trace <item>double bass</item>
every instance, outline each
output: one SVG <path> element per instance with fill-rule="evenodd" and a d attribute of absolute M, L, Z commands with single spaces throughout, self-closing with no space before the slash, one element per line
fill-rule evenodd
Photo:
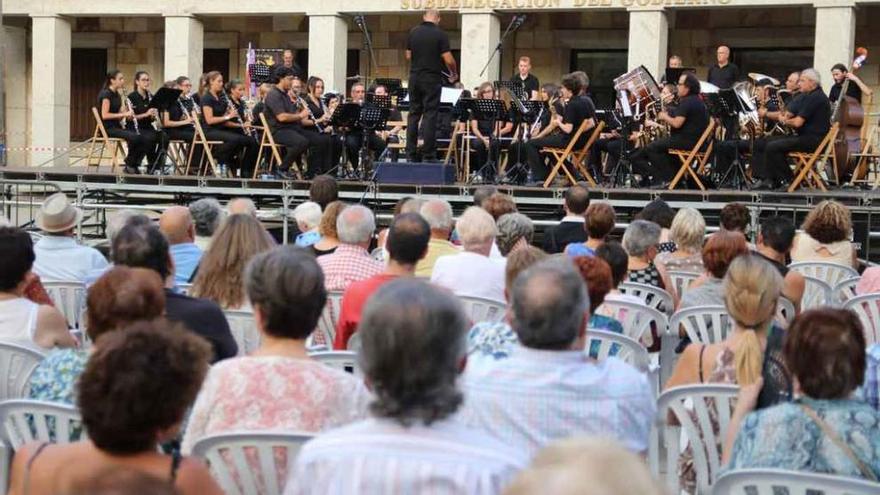
<path fill-rule="evenodd" d="M 834 143 L 834 157 L 838 183 L 841 183 L 843 178 L 853 172 L 855 161 L 851 165 L 849 159 L 852 155 L 860 153 L 861 143 L 861 128 L 864 122 L 865 114 L 860 101 L 846 94 L 851 81 L 847 78 L 843 82 L 839 96 L 832 110 L 831 124 L 839 123 L 839 131 Z M 867 59 L 868 52 L 866 48 L 860 47 L 856 50 L 856 55 L 851 67 L 851 73 L 859 70 Z"/>

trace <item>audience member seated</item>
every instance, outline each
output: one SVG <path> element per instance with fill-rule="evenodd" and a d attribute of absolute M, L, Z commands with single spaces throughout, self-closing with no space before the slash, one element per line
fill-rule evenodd
<path fill-rule="evenodd" d="M 65 194 L 60 192 L 48 197 L 41 206 L 37 214 L 36 224 L 44 236 L 32 247 L 36 257 L 33 263 L 33 270 L 44 281 L 77 281 L 84 282 L 87 276 L 94 271 L 106 268 L 109 264 L 105 257 L 96 249 L 78 243 L 75 239 L 75 228 L 82 218 L 82 211 L 69 203 Z"/>
<path fill-rule="evenodd" d="M 493 220 L 497 221 L 502 216 L 509 213 L 514 213 L 518 211 L 514 199 L 510 196 L 506 194 L 495 192 L 483 201 L 480 206 L 492 216 Z"/>
<path fill-rule="evenodd" d="M 679 309 L 697 306 L 718 305 L 723 305 L 725 298 L 723 279 L 730 265 L 735 258 L 749 252 L 746 241 L 742 234 L 736 231 L 721 230 L 711 235 L 702 250 L 702 255 L 705 272 L 699 279 L 693 282 L 681 298 Z"/>
<path fill-rule="evenodd" d="M 798 399 L 754 412 L 760 386 L 742 387 L 728 435 L 728 443 L 735 436 L 728 469 L 770 468 L 865 478 L 876 482 L 880 477 L 880 412 L 852 396 L 865 377 L 865 342 L 862 324 L 853 312 L 839 309 L 823 308 L 804 312 L 795 319 L 785 335 L 783 351 L 786 366 L 794 376 Z M 743 428 L 736 433 L 741 422 Z"/>
<path fill-rule="evenodd" d="M 472 193 L 473 203 L 474 206 L 482 207 L 483 202 L 487 200 L 489 197 L 498 192 L 498 188 L 493 185 L 484 185 L 476 188 Z"/>
<path fill-rule="evenodd" d="M 333 201 L 327 205 L 324 209 L 319 226 L 320 240 L 309 247 L 317 257 L 334 253 L 340 244 L 337 229 L 337 222 L 339 215 L 346 205 L 340 201 Z"/>
<path fill-rule="evenodd" d="M 88 290 L 86 303 L 88 315 L 87 336 L 94 345 L 101 337 L 110 332 L 126 328 L 136 322 L 152 320 L 161 317 L 165 309 L 164 287 L 159 276 L 153 270 L 116 266 L 98 279 Z M 30 399 L 75 404 L 75 385 L 85 367 L 91 350 L 80 347 L 51 351 L 31 375 L 29 394 Z"/>
<path fill-rule="evenodd" d="M 674 242 L 670 240 L 670 235 L 671 225 L 674 219 L 676 213 L 666 202 L 661 199 L 655 199 L 647 204 L 634 218 L 636 220 L 645 220 L 655 223 L 661 227 L 661 233 L 658 248 L 658 252 L 674 252 L 677 248 Z"/>
<path fill-rule="evenodd" d="M 310 359 L 304 343 L 316 326 L 326 301 L 322 272 L 314 259 L 305 249 L 285 245 L 256 256 L 247 267 L 247 293 L 254 306 L 255 322 L 261 336 L 261 346 L 250 355 L 226 360 L 211 368 L 190 416 L 183 442 L 183 452 L 188 453 L 196 441 L 206 436 L 235 431 L 274 430 L 316 432 L 343 425 L 366 416 L 369 395 L 362 383 L 352 375 Z M 286 458 L 275 459 L 279 466 L 287 467 Z"/>
<path fill-rule="evenodd" d="M 257 218 L 257 209 L 253 200 L 249 198 L 239 197 L 238 198 L 234 198 L 227 203 L 227 215 L 244 214 Z"/>
<path fill-rule="evenodd" d="M 672 287 L 665 272 L 661 273 L 653 262 L 657 255 L 661 229 L 658 224 L 644 220 L 634 220 L 626 230 L 622 239 L 622 245 L 629 255 L 628 270 L 629 270 L 628 281 L 644 284 L 668 290 Z"/>
<path fill-rule="evenodd" d="M 118 265 L 150 269 L 159 274 L 165 283 L 166 315 L 169 320 L 181 322 L 184 327 L 208 340 L 213 348 L 212 363 L 236 355 L 238 350 L 227 321 L 220 307 L 212 301 L 190 297 L 173 291 L 174 262 L 171 257 L 167 240 L 154 225 L 127 225 L 116 237 L 112 250 L 114 262 Z"/>
<path fill-rule="evenodd" d="M 780 216 L 772 216 L 762 220 L 757 240 L 756 253 L 770 263 L 778 270 L 784 281 L 782 295 L 794 304 L 796 311 L 800 311 L 800 305 L 805 289 L 805 280 L 802 274 L 788 268 L 786 260 L 791 250 L 792 244 L 796 233 L 794 224 L 790 219 Z"/>
<path fill-rule="evenodd" d="M 75 444 L 31 443 L 17 450 L 11 470 L 10 495 L 49 495 L 80 492 L 82 486 L 93 482 L 96 475 L 119 469 L 133 469 L 160 478 L 173 485 L 181 495 L 223 494 L 206 468 L 197 460 L 159 453 L 156 447 L 177 437 L 186 412 L 194 400 L 208 369 L 209 347 L 204 341 L 167 323 L 168 322 L 138 322 L 122 331 L 105 334 L 91 356 L 79 381 L 77 403 L 89 438 Z"/>
<path fill-rule="evenodd" d="M 592 202 L 586 211 L 585 229 L 587 236 L 586 242 L 574 244 L 569 244 L 565 249 L 566 254 L 572 257 L 583 256 L 595 256 L 595 250 L 605 242 L 608 236 L 613 230 L 615 226 L 616 214 L 613 207 L 610 203 L 604 202 Z"/>
<path fill-rule="evenodd" d="M 345 291 L 342 299 L 333 346 L 337 350 L 345 350 L 352 335 L 357 331 L 365 305 L 371 296 L 385 284 L 401 277 L 414 277 L 417 262 L 426 255 L 430 236 L 430 225 L 417 213 L 404 213 L 396 217 L 390 226 L 386 245 L 388 264 L 383 272 L 364 280 L 353 282 Z"/>
<path fill-rule="evenodd" d="M 585 212 L 589 205 L 589 191 L 585 186 L 576 185 L 566 189 L 563 207 L 565 214 L 560 223 L 545 230 L 543 241 L 543 250 L 550 254 L 561 253 L 569 244 L 586 242 L 586 232 L 584 228 L 585 218 Z"/>
<path fill-rule="evenodd" d="M 211 244 L 213 236 L 221 224 L 224 218 L 223 209 L 219 201 L 214 198 L 203 198 L 193 202 L 189 206 L 190 213 L 194 224 L 195 234 L 195 244 L 203 251 L 207 251 Z"/>
<path fill-rule="evenodd" d="M 324 493 L 340 494 L 423 493 L 439 489 L 448 494 L 497 494 L 528 461 L 522 453 L 493 439 L 480 431 L 462 426 L 453 416 L 464 400 L 455 383 L 465 361 L 465 332 L 469 321 L 460 304 L 446 291 L 414 279 L 401 279 L 386 284 L 371 299 L 365 310 L 359 330 L 362 341 L 360 358 L 366 378 L 376 398 L 370 406 L 373 418 L 326 433 L 307 443 L 299 453 L 285 489 L 285 495 Z"/>
<path fill-rule="evenodd" d="M 322 215 L 321 206 L 314 202 L 306 201 L 297 206 L 293 211 L 293 215 L 300 233 L 295 240 L 295 245 L 303 247 L 308 247 L 320 241 L 321 235 L 318 230 Z"/>
<path fill-rule="evenodd" d="M 335 179 L 330 175 L 319 175 L 312 179 L 309 189 L 309 200 L 319 204 L 323 211 L 332 202 L 338 201 L 338 185 Z"/>
<path fill-rule="evenodd" d="M 490 214 L 481 208 L 468 207 L 457 222 L 456 229 L 463 245 L 463 251 L 459 254 L 443 256 L 437 259 L 431 278 L 431 282 L 445 288 L 460 296 L 479 297 L 500 301 L 504 301 L 504 259 L 489 258 L 497 233 L 496 225 Z"/>
<path fill-rule="evenodd" d="M 428 223 L 431 229 L 431 235 L 426 256 L 419 261 L 416 267 L 416 276 L 428 278 L 431 276 L 435 263 L 440 256 L 459 254 L 459 249 L 449 241 L 454 226 L 453 211 L 451 205 L 445 200 L 437 198 L 428 200 L 422 204 L 419 213 Z"/>
<path fill-rule="evenodd" d="M 159 228 L 166 237 L 170 246 L 170 253 L 175 265 L 174 280 L 175 284 L 190 284 L 202 258 L 203 252 L 194 242 L 195 238 L 195 230 L 191 215 L 188 208 L 181 206 L 173 206 L 162 213 L 159 222 Z"/>
<path fill-rule="evenodd" d="M 748 239 L 748 235 L 751 221 L 751 214 L 747 207 L 740 203 L 734 202 L 728 204 L 723 207 L 719 215 L 720 226 L 721 230 L 740 233 Z"/>
<path fill-rule="evenodd" d="M 534 232 L 534 225 L 530 218 L 520 213 L 509 213 L 501 216 L 496 223 L 498 232 L 496 240 L 496 244 L 500 253 L 503 257 L 507 257 L 511 252 L 531 245 Z"/>
<path fill-rule="evenodd" d="M 539 451 L 528 468 L 520 473 L 505 491 L 503 495 L 532 495 L 542 493 L 558 495 L 610 495 L 614 494 L 627 495 L 662 495 L 661 485 L 652 476 L 643 459 L 611 440 L 594 438 L 574 438 L 554 442 Z"/>
<path fill-rule="evenodd" d="M 37 275 L 32 271 L 30 271 L 26 283 L 25 288 L 23 292 L 23 296 L 31 301 L 41 305 L 55 306 L 53 302 L 49 296 L 38 275 Z M 0 213 L 0 228 L 5 227 L 14 227 L 14 225 L 4 216 Z"/>
<path fill-rule="evenodd" d="M 472 370 L 488 363 L 507 358 L 519 342 L 516 334 L 505 317 L 496 321 L 487 321 L 476 323 L 468 333 L 468 356 L 467 369 Z M 514 281 L 519 274 L 536 263 L 548 257 L 541 249 L 530 246 L 512 253 L 508 258 L 505 268 L 505 300 L 509 303 Z"/>
<path fill-rule="evenodd" d="M 861 391 L 861 397 L 876 410 L 880 411 L 880 342 L 869 346 L 867 350 L 866 370 L 864 384 Z"/>
<path fill-rule="evenodd" d="M 128 224 L 147 225 L 152 224 L 150 218 L 133 210 L 125 209 L 116 212 L 108 217 L 105 229 L 106 237 L 109 244 L 107 249 L 108 257 L 112 258 L 112 249 L 113 241 L 118 233 Z M 87 287 L 91 285 L 112 268 L 113 264 L 111 263 L 93 270 L 85 276 L 85 283 Z"/>
<path fill-rule="evenodd" d="M 667 273 L 671 271 L 682 271 L 700 274 L 704 272 L 703 257 L 702 253 L 706 231 L 705 221 L 701 213 L 693 208 L 686 207 L 679 210 L 673 220 L 670 230 L 670 240 L 675 243 L 677 249 L 673 252 L 663 252 L 657 255 L 655 263 L 662 272 Z"/>
<path fill-rule="evenodd" d="M 723 342 L 706 345 L 694 343 L 687 346 L 677 362 L 672 375 L 666 384 L 666 389 L 682 385 L 711 383 L 736 384 L 742 387 L 763 382 L 761 407 L 766 407 L 791 398 L 791 382 L 782 360 L 781 352 L 784 331 L 774 325 L 776 305 L 782 289 L 782 278 L 774 267 L 759 257 L 746 254 L 733 261 L 724 280 L 725 305 L 731 320 L 732 328 Z M 682 489 L 694 493 L 696 477 L 691 450 L 687 449 L 679 458 L 678 475 Z M 723 432 L 718 431 L 718 424 L 714 422 L 716 437 L 720 447 Z M 741 237 L 739 233 L 724 232 L 718 234 Z"/>
<path fill-rule="evenodd" d="M 72 347 L 76 344 L 69 332 L 66 318 L 54 307 L 35 303 L 24 296 L 24 290 L 31 281 L 30 275 L 35 259 L 34 249 L 31 238 L 25 231 L 12 227 L 0 227 L 0 342 L 35 348 L 49 349 L 55 347 Z"/>
<path fill-rule="evenodd" d="M 226 310 L 250 309 L 250 305 L 247 300 L 244 288 L 244 271 L 247 264 L 254 256 L 271 249 L 275 246 L 267 232 L 260 222 L 251 216 L 238 214 L 229 216 L 214 236 L 216 242 L 202 257 L 193 285 L 191 294 L 195 297 L 212 300 Z"/>
<path fill-rule="evenodd" d="M 595 314 L 596 309 L 602 305 L 612 286 L 613 282 L 610 266 L 605 260 L 591 256 L 579 256 L 572 259 L 586 285 L 590 303 L 590 318 L 588 324 L 588 330 L 597 330 L 614 332 L 623 334 L 624 330 L 621 323 L 612 317 L 601 314 Z M 596 356 L 592 348 L 591 355 Z"/>
<path fill-rule="evenodd" d="M 801 227 L 803 231 L 796 236 L 791 252 L 791 262 L 807 262 L 811 261 L 830 262 L 852 267 L 858 268 L 857 254 L 854 245 L 850 240 L 852 235 L 852 224 L 850 211 L 844 205 L 832 200 L 824 200 L 812 209 L 808 214 Z"/>
<path fill-rule="evenodd" d="M 424 201 L 419 198 L 405 197 L 399 200 L 398 200 L 393 209 L 392 221 L 402 214 L 407 213 L 419 213 Z M 385 257 L 384 252 L 387 235 L 389 230 L 388 227 L 380 230 L 376 238 L 377 239 L 376 246 L 383 249 L 383 258 Z"/>
<path fill-rule="evenodd" d="M 628 302 L 636 304 L 643 304 L 646 302 L 637 296 L 622 293 L 618 286 L 627 280 L 628 276 L 628 267 L 629 259 L 627 253 L 619 243 L 615 241 L 609 241 L 598 247 L 595 256 L 605 261 L 609 266 L 611 270 L 612 280 L 612 287 L 608 294 L 603 299 L 608 302 Z M 603 304 L 595 310 L 594 314 L 603 315 L 613 317 L 616 312 Z"/>
<path fill-rule="evenodd" d="M 596 363 L 585 352 L 588 315 L 590 301 L 582 278 L 569 259 L 548 259 L 534 265 L 518 276 L 513 286 L 509 319 L 521 345 L 508 358 L 477 369 L 467 369 L 462 380 L 467 400 L 461 417 L 466 423 L 489 433 L 518 451 L 531 455 L 553 440 L 580 435 L 600 435 L 616 439 L 632 452 L 647 452 L 650 428 L 657 408 L 647 376 L 614 357 Z M 601 404 L 603 407 L 585 407 L 585 404 Z"/>
<path fill-rule="evenodd" d="M 336 225 L 340 244 L 332 254 L 319 257 L 318 262 L 324 272 L 324 280 L 327 291 L 343 291 L 353 282 L 367 279 L 382 272 L 385 268 L 383 263 L 372 258 L 367 250 L 372 240 L 375 229 L 375 222 L 373 214 L 368 208 L 360 205 L 353 205 L 347 207 L 338 214 Z"/>

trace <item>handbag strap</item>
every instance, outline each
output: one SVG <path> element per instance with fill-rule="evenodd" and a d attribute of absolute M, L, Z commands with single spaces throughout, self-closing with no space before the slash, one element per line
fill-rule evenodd
<path fill-rule="evenodd" d="M 805 404 L 801 403 L 799 405 L 803 410 L 820 428 L 827 437 L 857 466 L 863 477 L 871 481 L 877 482 L 878 478 L 875 474 L 855 453 L 824 420 L 821 419 L 814 409 Z"/>

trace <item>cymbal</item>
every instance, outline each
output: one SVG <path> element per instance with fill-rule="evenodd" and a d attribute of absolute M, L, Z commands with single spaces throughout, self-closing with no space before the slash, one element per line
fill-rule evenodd
<path fill-rule="evenodd" d="M 704 94 L 714 93 L 718 93 L 720 88 L 713 84 L 709 83 L 705 81 L 700 81 L 700 92 Z"/>
<path fill-rule="evenodd" d="M 763 74 L 757 73 L 749 73 L 748 75 L 750 79 L 752 79 L 755 83 L 763 79 L 767 79 L 771 81 L 772 84 L 776 86 L 780 85 L 780 81 L 777 79 Z"/>

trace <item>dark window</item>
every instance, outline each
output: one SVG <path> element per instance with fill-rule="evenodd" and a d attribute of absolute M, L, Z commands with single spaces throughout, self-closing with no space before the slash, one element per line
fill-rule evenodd
<path fill-rule="evenodd" d="M 615 102 L 613 80 L 627 72 L 627 50 L 571 50 L 570 71 L 583 71 L 590 77 L 590 92 L 597 108 L 603 109 L 612 108 Z"/>
<path fill-rule="evenodd" d="M 225 82 L 229 81 L 230 66 L 229 61 L 230 49 L 204 49 L 203 54 L 203 73 L 214 71 L 220 72 Z"/>
<path fill-rule="evenodd" d="M 107 71 L 107 49 L 73 48 L 71 54 L 71 99 L 70 112 L 71 122 L 71 139 L 76 140 L 85 140 L 92 136 L 96 126 L 91 109 L 97 105 L 97 95 L 103 85 Z M 127 90 L 131 91 L 131 83 L 129 79 Z"/>
<path fill-rule="evenodd" d="M 746 78 L 748 73 L 758 73 L 772 77 L 784 82 L 791 72 L 798 71 L 813 65 L 813 48 L 741 48 L 731 47 L 733 61 L 740 69 L 742 78 Z"/>

